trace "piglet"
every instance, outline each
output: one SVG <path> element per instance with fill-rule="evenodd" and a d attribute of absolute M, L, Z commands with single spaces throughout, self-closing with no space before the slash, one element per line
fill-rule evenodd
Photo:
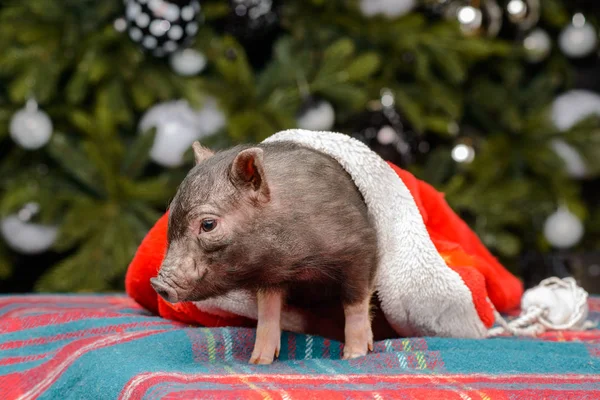
<path fill-rule="evenodd" d="M 373 346 L 370 312 L 370 304 L 378 259 L 376 234 L 362 197 L 350 177 L 336 161 L 327 155 L 291 142 L 281 142 L 240 146 L 215 153 L 195 142 L 193 148 L 196 162 L 180 186 L 170 205 L 168 228 L 168 249 L 158 275 L 151 283 L 156 292 L 169 302 L 200 301 L 241 289 L 252 290 L 257 294 L 258 314 L 256 341 L 250 363 L 269 364 L 279 355 L 282 309 L 286 304 L 313 307 L 336 302 L 344 307 L 344 360 L 364 356 Z"/>

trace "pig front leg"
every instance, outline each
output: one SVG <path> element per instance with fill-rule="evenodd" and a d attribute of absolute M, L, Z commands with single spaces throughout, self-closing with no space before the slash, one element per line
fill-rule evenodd
<path fill-rule="evenodd" d="M 370 295 L 359 301 L 348 304 L 344 304 L 345 324 L 345 341 L 343 353 L 343 359 L 351 359 L 365 356 L 368 352 L 373 350 L 373 336 L 370 315 L 370 301 L 371 297 Z"/>
<path fill-rule="evenodd" d="M 279 357 L 281 337 L 281 314 L 284 296 L 284 291 L 259 291 L 257 295 L 258 311 L 258 319 L 255 344 L 250 363 L 255 364 L 271 364 L 275 357 Z"/>

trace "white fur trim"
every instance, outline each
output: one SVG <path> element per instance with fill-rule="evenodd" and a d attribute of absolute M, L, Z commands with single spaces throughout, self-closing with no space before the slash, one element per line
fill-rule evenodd
<path fill-rule="evenodd" d="M 432 242 L 416 204 L 409 190 L 395 172 L 384 160 L 362 143 L 343 134 L 330 132 L 319 132 L 295 129 L 279 132 L 263 142 L 292 141 L 325 153 L 337 160 L 349 174 L 362 194 L 376 228 L 381 254 L 381 259 L 375 285 L 382 309 L 388 321 L 398 334 L 404 336 L 432 336 L 482 338 L 486 336 L 486 329 L 478 315 L 469 289 L 458 274 L 447 266 Z M 205 310 L 217 308 L 256 319 L 256 302 L 252 295 L 244 292 L 237 292 L 220 298 L 196 303 L 199 308 Z M 304 326 L 302 312 L 285 309 L 283 328 L 296 331 Z"/>

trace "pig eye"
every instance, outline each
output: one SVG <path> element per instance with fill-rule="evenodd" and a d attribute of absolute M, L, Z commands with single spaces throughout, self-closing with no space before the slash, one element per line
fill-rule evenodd
<path fill-rule="evenodd" d="M 214 230 L 217 225 L 217 222 L 213 219 L 205 219 L 201 221 L 201 231 L 205 232 L 209 232 L 213 230 Z"/>

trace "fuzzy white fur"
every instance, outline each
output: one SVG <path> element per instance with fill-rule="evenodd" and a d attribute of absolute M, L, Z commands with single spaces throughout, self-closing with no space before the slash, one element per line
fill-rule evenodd
<path fill-rule="evenodd" d="M 480 338 L 486 337 L 486 329 L 478 315 L 472 299 L 472 294 L 459 275 L 447 266 L 431 241 L 417 206 L 410 192 L 395 172 L 383 159 L 361 142 L 339 133 L 310 131 L 294 129 L 280 132 L 268 138 L 264 142 L 292 141 L 327 154 L 339 162 L 352 178 L 364 198 L 377 233 L 382 256 L 374 285 L 383 311 L 388 321 L 400 336 L 430 336 Z M 217 314 L 224 312 L 236 314 L 255 319 L 257 315 L 256 299 L 251 293 L 239 291 L 226 296 L 195 303 L 201 310 Z M 285 308 L 282 318 L 282 329 L 304 332 L 305 320 L 301 310 Z"/>

